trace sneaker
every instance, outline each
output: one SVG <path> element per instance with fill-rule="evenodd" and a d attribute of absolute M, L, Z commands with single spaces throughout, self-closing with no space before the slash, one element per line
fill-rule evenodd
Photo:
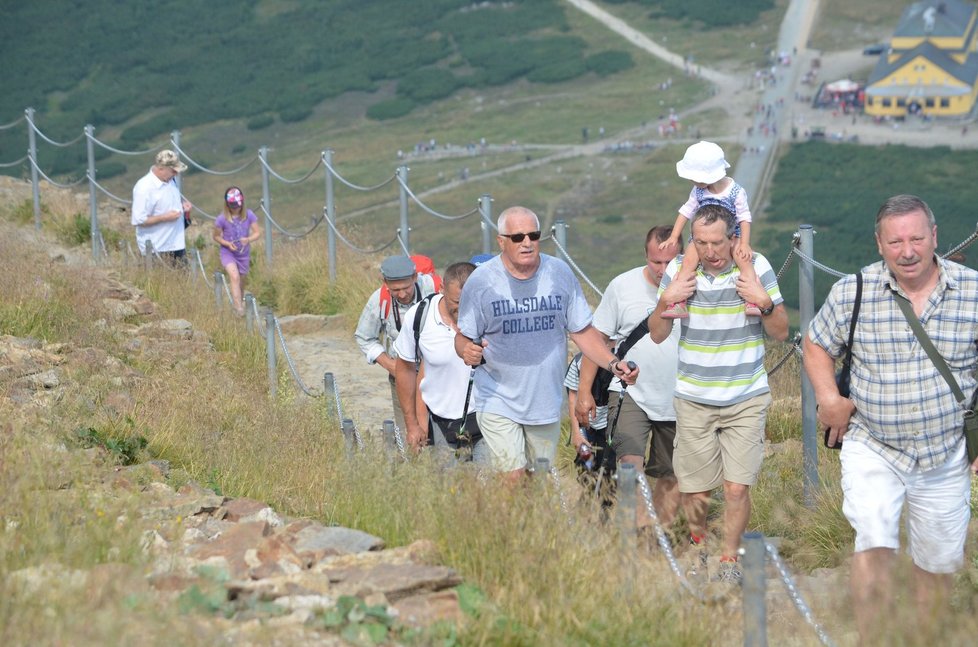
<path fill-rule="evenodd" d="M 688 318 L 688 312 L 685 301 L 670 304 L 662 314 L 662 318 L 667 319 L 683 319 Z"/>
<path fill-rule="evenodd" d="M 762 317 L 761 312 L 758 306 L 753 303 L 747 302 L 745 305 L 745 312 L 746 316 L 751 317 Z"/>
<path fill-rule="evenodd" d="M 713 581 L 734 584 L 740 586 L 742 583 L 743 576 L 738 561 L 721 561 L 719 564 L 719 572 L 714 576 Z"/>

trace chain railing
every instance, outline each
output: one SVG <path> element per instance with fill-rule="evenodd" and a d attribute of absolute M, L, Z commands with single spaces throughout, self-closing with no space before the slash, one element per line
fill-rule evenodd
<path fill-rule="evenodd" d="M 574 271 L 582 278 L 593 291 L 601 297 L 604 295 L 603 291 L 599 289 L 583 271 L 573 259 L 564 247 L 559 241 L 556 236 L 550 235 L 555 244 Z"/>
<path fill-rule="evenodd" d="M 25 155 L 25 156 L 13 162 L 5 163 L 0 163 L 0 168 L 9 168 L 17 166 L 21 164 L 29 159 L 29 155 Z"/>
<path fill-rule="evenodd" d="M 234 169 L 226 171 L 221 171 L 205 167 L 196 161 L 181 148 L 172 138 L 170 143 L 174 150 L 190 163 L 190 165 L 203 173 L 218 176 L 228 176 L 240 173 L 252 166 L 259 159 L 257 156 L 252 158 L 244 164 Z"/>
<path fill-rule="evenodd" d="M 377 184 L 370 186 L 363 186 L 355 184 L 346 179 L 335 170 L 326 160 L 324 155 L 321 159 L 328 172 L 336 179 L 349 188 L 363 192 L 370 192 L 384 187 L 398 178 L 397 174 L 395 173 L 385 180 Z"/>

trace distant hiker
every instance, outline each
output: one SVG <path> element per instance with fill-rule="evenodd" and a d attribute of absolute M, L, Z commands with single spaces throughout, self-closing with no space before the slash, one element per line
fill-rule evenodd
<path fill-rule="evenodd" d="M 706 559 L 707 514 L 711 504 L 711 491 L 722 485 L 724 497 L 723 536 L 719 579 L 739 582 L 741 574 L 736 562 L 741 538 L 751 515 L 750 488 L 756 481 L 763 457 L 766 414 L 772 400 L 764 364 L 764 336 L 784 341 L 788 334 L 788 319 L 775 274 L 766 258 L 758 253 L 755 262 L 759 271 L 750 278 L 741 273 L 733 259 L 737 245 L 735 213 L 717 204 L 705 204 L 693 216 L 691 228 L 700 263 L 694 275 L 682 276 L 679 256 L 670 263 L 659 285 L 659 300 L 648 321 L 652 341 L 663 344 L 673 333 L 673 321 L 662 316 L 668 304 L 690 299 L 689 317 L 682 320 L 678 354 L 678 375 L 673 403 L 677 421 L 673 463 L 693 544 L 702 546 L 701 556 Z M 741 310 L 731 311 L 729 305 L 741 299 L 760 305 L 762 315 L 760 321 Z"/>
<path fill-rule="evenodd" d="M 454 345 L 460 296 L 465 283 L 476 267 L 472 263 L 460 262 L 451 265 L 445 270 L 441 292 L 431 295 L 409 309 L 404 316 L 404 325 L 393 346 L 397 354 L 395 373 L 397 394 L 406 419 L 406 438 L 409 445 L 417 449 L 427 445 L 454 450 L 471 450 L 471 459 L 478 463 L 488 463 L 488 451 L 479 434 L 474 411 L 471 407 L 469 386 L 472 369 L 456 354 Z M 419 388 L 423 405 L 428 411 L 428 429 L 421 429 L 416 410 Z"/>
<path fill-rule="evenodd" d="M 576 277 L 565 261 L 540 253 L 540 223 L 535 213 L 523 207 L 512 207 L 499 214 L 497 242 L 502 253 L 475 270 L 463 288 L 459 314 L 459 333 L 455 338 L 456 352 L 471 366 L 477 366 L 473 396 L 479 426 L 490 451 L 494 468 L 516 481 L 530 462 L 541 456 L 554 463 L 559 436 L 563 394 L 561 385 L 567 356 L 567 332 L 586 356 L 633 384 L 639 373 L 618 361 L 591 324 L 591 312 Z"/>
<path fill-rule="evenodd" d="M 132 194 L 131 224 L 136 228 L 137 245 L 141 254 L 146 255 L 146 242 L 151 243 L 152 251 L 178 263 L 185 264 L 185 214 L 189 214 L 192 206 L 189 201 L 182 199 L 175 178 L 187 168 L 174 151 L 162 150 L 157 154 L 154 164 L 146 175 L 135 183 Z"/>
<path fill-rule="evenodd" d="M 426 296 L 435 292 L 434 278 L 429 274 L 419 274 L 413 261 L 408 256 L 394 256 L 384 259 L 381 265 L 381 274 L 384 284 L 372 293 L 362 311 L 354 336 L 368 363 L 381 365 L 389 374 L 395 422 L 401 431 L 406 428 L 404 415 L 397 397 L 395 382 L 396 354 L 392 347 L 404 323 L 404 316 L 409 308 Z M 381 292 L 387 292 L 389 297 L 386 303 L 382 303 Z"/>
<path fill-rule="evenodd" d="M 225 191 L 222 212 L 216 219 L 211 238 L 219 245 L 220 261 L 228 276 L 233 304 L 236 313 L 240 316 L 245 313 L 242 299 L 242 287 L 244 278 L 250 271 L 250 244 L 260 238 L 262 230 L 253 211 L 244 207 L 244 195 L 238 187 L 231 186 Z"/>
<path fill-rule="evenodd" d="M 678 175 L 693 182 L 694 186 L 686 203 L 681 206 L 669 240 L 660 243 L 660 249 L 677 245 L 681 239 L 685 224 L 691 219 L 699 207 L 706 204 L 719 204 L 736 215 L 737 227 L 735 234 L 736 245 L 733 259 L 742 275 L 749 281 L 756 277 L 753 265 L 753 253 L 750 245 L 751 215 L 746 192 L 737 182 L 725 175 L 729 165 L 725 160 L 723 151 L 716 143 L 701 141 L 688 148 L 683 158 L 676 165 Z M 685 256 L 681 257 L 680 278 L 686 279 L 696 274 L 699 261 L 697 246 L 688 244 Z M 663 314 L 664 318 L 684 318 L 688 315 L 685 301 L 669 305 Z M 761 314 L 755 303 L 747 302 L 745 308 L 747 316 L 760 318 Z"/>

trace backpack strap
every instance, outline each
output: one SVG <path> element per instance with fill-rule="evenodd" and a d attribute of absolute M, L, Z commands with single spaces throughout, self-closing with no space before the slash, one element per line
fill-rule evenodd
<path fill-rule="evenodd" d="M 643 337 L 649 334 L 648 322 L 648 318 L 642 320 L 623 342 L 618 347 L 615 353 L 618 359 L 623 359 L 629 350 Z"/>
<path fill-rule="evenodd" d="M 415 347 L 415 362 L 416 370 L 419 369 L 422 360 L 420 342 L 420 335 L 426 321 L 428 309 L 437 293 L 433 293 L 423 298 L 419 303 L 416 309 L 413 324 L 413 328 Z"/>

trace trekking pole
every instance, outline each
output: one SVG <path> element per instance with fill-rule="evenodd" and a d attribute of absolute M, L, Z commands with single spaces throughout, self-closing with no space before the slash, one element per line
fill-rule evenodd
<path fill-rule="evenodd" d="M 610 461 L 612 442 L 617 426 L 624 400 L 625 392 L 627 385 L 624 380 L 620 380 L 621 389 L 619 393 L 619 401 L 612 424 L 608 428 L 608 432 L 606 435 L 606 444 L 602 459 L 602 464 L 599 469 L 596 481 L 594 492 L 595 497 L 599 494 L 603 476 L 606 471 L 610 474 Z M 638 366 L 632 361 L 628 361 L 627 365 L 630 370 L 634 370 Z"/>
<path fill-rule="evenodd" d="M 467 443 L 471 443 L 472 438 L 469 435 L 468 431 L 465 426 L 465 421 L 467 418 L 469 406 L 474 384 L 474 377 L 476 372 L 477 366 L 472 366 L 470 371 L 466 396 L 463 407 L 463 423 L 459 430 L 459 437 L 465 437 Z M 482 342 L 481 337 L 471 341 L 480 346 Z M 486 363 L 483 357 L 482 363 Z M 456 458 L 460 457 L 456 453 Z M 470 445 L 469 449 L 472 449 Z"/>

